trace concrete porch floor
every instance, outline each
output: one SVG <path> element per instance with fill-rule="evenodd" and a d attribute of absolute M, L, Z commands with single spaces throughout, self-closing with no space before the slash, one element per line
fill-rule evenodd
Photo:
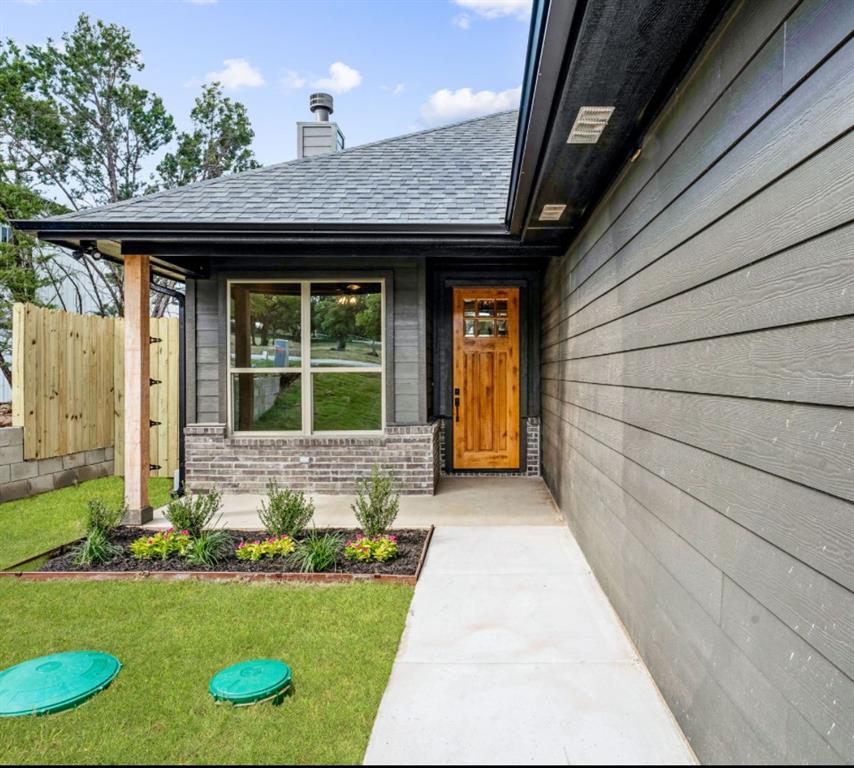
<path fill-rule="evenodd" d="M 442 478 L 435 496 L 401 496 L 400 512 L 394 527 L 454 526 L 507 525 L 546 526 L 563 523 L 563 518 L 541 478 L 511 477 L 458 477 Z M 226 527 L 251 529 L 260 527 L 258 511 L 263 496 L 258 494 L 223 494 L 221 526 Z M 316 510 L 314 521 L 318 527 L 355 527 L 355 521 L 350 507 L 353 497 L 349 495 L 333 495 L 311 494 Z M 168 527 L 169 523 L 164 516 L 165 506 L 155 510 L 154 518 L 146 527 L 160 528 Z"/>

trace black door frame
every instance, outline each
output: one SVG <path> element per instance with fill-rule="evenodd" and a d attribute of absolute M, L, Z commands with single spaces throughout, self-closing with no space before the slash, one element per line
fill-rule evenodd
<path fill-rule="evenodd" d="M 528 417 L 540 417 L 541 401 L 540 358 L 540 306 L 542 275 L 545 264 L 536 264 L 522 268 L 517 264 L 466 264 L 450 265 L 444 259 L 432 268 L 428 264 L 430 292 L 428 306 L 432 328 L 431 402 L 433 418 L 444 420 L 444 471 L 475 474 L 489 473 L 502 474 L 523 472 L 526 466 L 527 440 L 525 425 Z M 520 355 L 520 444 L 519 470 L 494 469 L 458 470 L 453 467 L 453 288 L 466 286 L 506 286 L 520 288 L 520 316 L 519 321 Z"/>

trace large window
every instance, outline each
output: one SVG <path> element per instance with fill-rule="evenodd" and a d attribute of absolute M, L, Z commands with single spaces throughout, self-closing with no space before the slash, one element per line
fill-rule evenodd
<path fill-rule="evenodd" d="M 233 432 L 278 432 L 308 434 L 318 432 L 356 432 L 381 430 L 384 422 L 383 308 L 383 284 L 380 280 L 318 281 L 229 282 L 229 418 Z"/>

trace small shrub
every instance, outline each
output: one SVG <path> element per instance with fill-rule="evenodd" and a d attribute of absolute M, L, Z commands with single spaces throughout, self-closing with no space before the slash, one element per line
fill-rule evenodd
<path fill-rule="evenodd" d="M 110 541 L 109 534 L 99 529 L 93 529 L 74 551 L 74 564 L 80 566 L 104 563 L 121 553 L 121 548 Z"/>
<path fill-rule="evenodd" d="M 165 513 L 166 518 L 175 529 L 182 531 L 186 530 L 192 538 L 198 538 L 204 529 L 210 526 L 221 506 L 221 493 L 215 490 L 209 492 L 192 495 L 188 492 L 185 496 L 170 502 Z"/>
<path fill-rule="evenodd" d="M 165 560 L 171 556 L 176 555 L 182 556 L 186 553 L 191 543 L 191 537 L 186 529 L 176 533 L 173 528 L 148 536 L 142 536 L 131 543 L 129 548 L 132 555 L 136 558 L 141 560 L 158 559 Z"/>
<path fill-rule="evenodd" d="M 396 536 L 391 535 L 384 535 L 372 539 L 364 536 L 358 536 L 344 545 L 344 554 L 347 559 L 362 562 L 386 562 L 395 558 L 399 553 Z"/>
<path fill-rule="evenodd" d="M 245 560 L 257 561 L 265 557 L 269 559 L 276 557 L 283 557 L 292 554 L 295 549 L 295 544 L 292 538 L 286 534 L 279 537 L 269 537 L 263 541 L 259 540 L 252 542 L 240 542 L 235 553 L 238 559 Z"/>
<path fill-rule="evenodd" d="M 387 562 L 397 557 L 399 551 L 396 537 L 392 535 L 385 535 L 373 540 L 372 546 L 374 559 L 379 562 Z"/>
<path fill-rule="evenodd" d="M 296 565 L 303 572 L 309 573 L 326 571 L 335 564 L 342 542 L 340 535 L 328 533 L 321 534 L 313 529 L 304 540 L 297 545 L 292 557 Z"/>
<path fill-rule="evenodd" d="M 362 535 L 358 535 L 355 539 L 347 542 L 344 546 L 344 557 L 351 561 L 368 562 L 373 559 L 373 555 L 372 540 Z"/>
<path fill-rule="evenodd" d="M 368 537 L 372 539 L 386 534 L 396 518 L 399 510 L 399 495 L 393 491 L 391 477 L 382 471 L 378 465 L 374 465 L 369 478 L 359 480 L 357 484 L 357 495 L 351 507 L 361 528 Z"/>
<path fill-rule="evenodd" d="M 231 546 L 231 538 L 224 530 L 206 530 L 190 541 L 183 555 L 188 563 L 211 568 L 225 558 Z"/>
<path fill-rule="evenodd" d="M 119 525 L 127 512 L 127 506 L 123 505 L 114 507 L 109 505 L 100 499 L 92 499 L 88 501 L 84 527 L 86 534 L 90 535 L 96 531 L 109 537 Z"/>
<path fill-rule="evenodd" d="M 305 497 L 304 493 L 286 489 L 280 490 L 274 481 L 267 485 L 267 499 L 262 501 L 259 516 L 268 534 L 273 537 L 280 537 L 284 535 L 295 537 L 301 535 L 312 518 L 315 510 L 313 502 Z"/>

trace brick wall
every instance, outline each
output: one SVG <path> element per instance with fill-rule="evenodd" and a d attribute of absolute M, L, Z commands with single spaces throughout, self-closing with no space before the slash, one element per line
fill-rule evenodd
<path fill-rule="evenodd" d="M 446 462 L 447 441 L 446 434 L 446 419 L 441 420 L 440 429 L 438 466 L 442 475 L 463 473 L 467 475 L 476 475 L 480 474 L 493 476 L 497 475 L 506 476 L 540 476 L 541 472 L 540 428 L 540 419 L 536 417 L 527 417 L 525 426 L 526 440 L 523 467 L 519 470 L 479 472 L 475 470 L 463 470 L 448 472 Z"/>
<path fill-rule="evenodd" d="M 19 427 L 0 428 L 0 502 L 23 498 L 87 480 L 114 474 L 113 447 L 108 447 L 44 459 L 23 460 L 23 428 Z"/>
<path fill-rule="evenodd" d="M 400 492 L 406 494 L 434 494 L 438 476 L 438 428 L 436 424 L 412 426 L 387 427 L 383 435 L 358 437 L 228 437 L 225 424 L 190 424 L 185 429 L 185 446 L 187 485 L 191 490 L 200 491 L 215 487 L 223 491 L 263 492 L 269 480 L 276 480 L 279 486 L 320 493 L 351 493 L 355 488 L 355 479 L 369 475 L 373 464 L 378 463 L 395 478 Z"/>

